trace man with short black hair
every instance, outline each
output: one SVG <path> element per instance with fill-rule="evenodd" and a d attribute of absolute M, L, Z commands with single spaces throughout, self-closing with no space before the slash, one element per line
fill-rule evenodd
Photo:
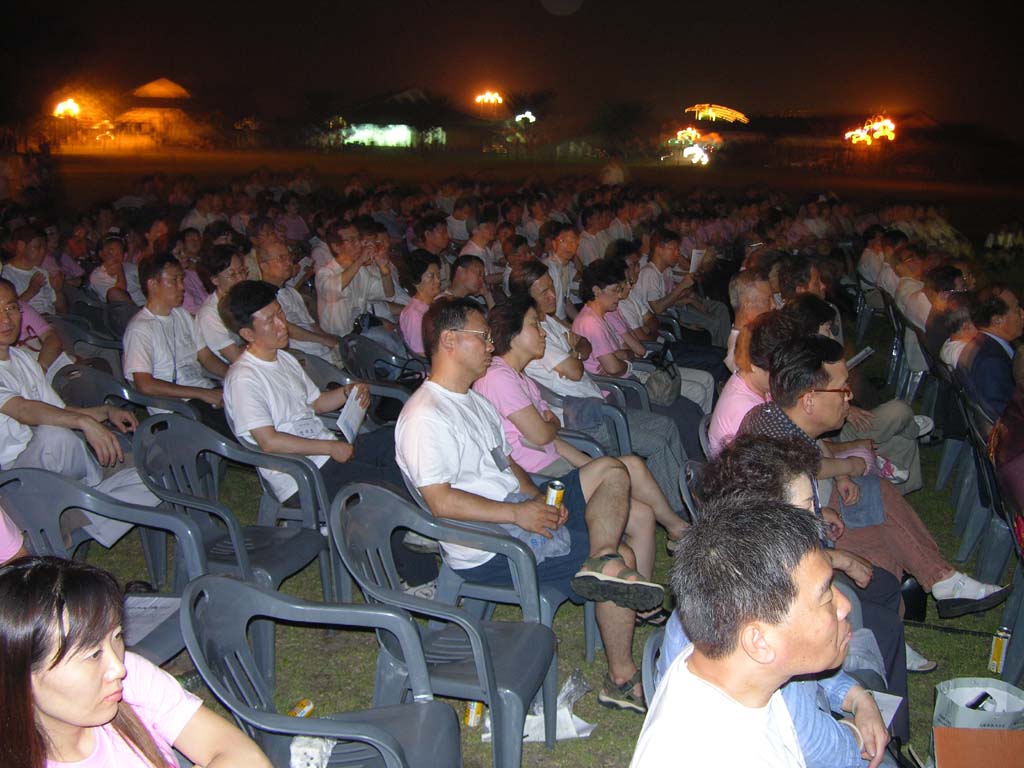
<path fill-rule="evenodd" d="M 847 618 L 852 606 L 832 583 L 832 569 L 820 546 L 821 525 L 813 514 L 770 498 L 731 496 L 705 504 L 697 521 L 684 533 L 674 561 L 672 582 L 682 623 L 691 643 L 670 666 L 654 697 L 630 765 L 634 768 L 666 765 L 789 766 L 804 768 L 805 763 L 790 714 L 779 690 L 793 676 L 818 673 L 841 665 L 852 633 Z"/>
<path fill-rule="evenodd" d="M 327 233 L 327 242 L 335 258 L 316 272 L 317 313 L 320 325 L 327 333 L 341 337 L 353 332 L 354 321 L 369 308 L 372 302 L 390 300 L 396 295 L 391 274 L 392 267 L 387 251 L 379 251 L 372 240 L 364 238 L 355 224 L 341 223 Z"/>
<path fill-rule="evenodd" d="M 438 298 L 469 298 L 479 303 L 487 309 L 493 308 L 495 301 L 485 279 L 485 266 L 483 260 L 477 256 L 465 253 L 457 258 L 452 267 L 452 279 L 450 288 L 441 294 Z"/>
<path fill-rule="evenodd" d="M 24 226 L 16 229 L 12 234 L 13 253 L 0 270 L 0 276 L 9 281 L 17 291 L 19 300 L 26 303 L 42 315 L 67 311 L 67 305 L 62 289 L 64 277 L 61 271 L 48 272 L 41 267 L 46 255 L 46 235 L 44 231 L 34 227 Z"/>

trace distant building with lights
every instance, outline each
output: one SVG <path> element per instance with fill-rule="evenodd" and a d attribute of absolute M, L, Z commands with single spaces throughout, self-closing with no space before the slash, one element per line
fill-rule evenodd
<path fill-rule="evenodd" d="M 123 143 L 132 139 L 157 145 L 202 146 L 208 143 L 211 131 L 209 127 L 195 117 L 191 105 L 192 96 L 184 87 L 166 78 L 159 78 L 138 87 L 131 92 L 127 109 L 113 118 L 116 136 Z"/>

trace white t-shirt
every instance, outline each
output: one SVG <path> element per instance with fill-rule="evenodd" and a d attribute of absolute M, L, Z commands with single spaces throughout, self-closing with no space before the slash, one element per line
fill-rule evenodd
<path fill-rule="evenodd" d="M 452 215 L 447 216 L 447 227 L 450 239 L 457 242 L 463 242 L 469 240 L 469 233 L 467 225 L 467 220 L 461 220 L 457 219 Z"/>
<path fill-rule="evenodd" d="M 307 330 L 312 330 L 314 322 L 300 294 L 292 287 L 285 285 L 278 290 L 277 300 L 283 311 L 287 322 Z M 332 350 L 319 342 L 290 339 L 289 346 L 304 353 L 327 359 L 332 359 Z"/>
<path fill-rule="evenodd" d="M 495 261 L 491 248 L 483 247 L 471 240 L 468 240 L 460 251 L 459 256 L 466 255 L 471 255 L 476 256 L 483 261 L 485 269 L 485 274 L 489 274 L 495 271 L 494 261 Z"/>
<path fill-rule="evenodd" d="M 9 359 L 0 361 L 0 409 L 13 397 L 21 397 L 27 400 L 40 401 L 62 409 L 65 404 L 45 379 L 45 375 L 36 360 L 27 352 L 12 346 L 9 350 Z M 16 459 L 32 439 L 32 428 L 0 412 L 0 467 L 5 466 Z"/>
<path fill-rule="evenodd" d="M 341 285 L 342 266 L 335 260 L 316 273 L 317 310 L 320 325 L 326 332 L 341 336 L 351 333 L 356 317 L 367 310 L 370 302 L 385 299 L 379 271 L 371 270 L 369 266 L 360 268 L 350 282 L 343 289 Z"/>
<path fill-rule="evenodd" d="M 686 663 L 693 651 L 692 643 L 671 664 L 651 703 L 629 768 L 659 768 L 663 766 L 732 766 L 776 768 L 804 768 L 805 764 L 790 715 L 780 692 L 776 691 L 765 707 L 753 708 L 742 705 L 713 685 L 690 672 Z"/>
<path fill-rule="evenodd" d="M 44 275 L 45 282 L 28 303 L 34 309 L 41 314 L 54 314 L 56 294 L 50 283 L 49 274 L 39 266 L 27 270 L 14 267 L 10 264 L 6 264 L 0 272 L 0 276 L 9 281 L 13 284 L 19 296 L 27 290 L 34 274 L 38 272 Z"/>
<path fill-rule="evenodd" d="M 556 257 L 550 257 L 544 261 L 552 278 L 554 291 L 556 295 L 556 315 L 563 320 L 567 318 L 565 304 L 571 301 L 571 295 L 576 277 L 575 264 L 571 261 L 563 265 Z"/>
<path fill-rule="evenodd" d="M 645 316 L 651 312 L 650 306 L 641 298 L 635 297 L 631 289 L 629 296 L 619 301 L 618 310 L 620 314 L 630 330 L 634 330 L 643 326 L 643 320 Z"/>
<path fill-rule="evenodd" d="M 519 491 L 519 482 L 507 463 L 511 448 L 504 435 L 498 413 L 487 399 L 472 390 L 464 394 L 455 393 L 429 380 L 423 383 L 404 406 L 397 422 L 395 436 L 397 462 L 402 472 L 418 488 L 438 484 L 449 484 L 452 488 L 502 502 L 510 493 Z M 479 566 L 494 557 L 491 553 L 451 544 L 441 544 L 448 566 L 461 569 Z"/>
<path fill-rule="evenodd" d="M 603 257 L 603 252 L 601 249 L 601 243 L 597 236 L 584 230 L 579 234 L 579 244 L 577 253 L 581 260 L 584 266 L 588 266 L 595 261 Z"/>
<path fill-rule="evenodd" d="M 230 364 L 228 360 L 219 351 L 232 344 L 244 346 L 244 342 L 227 329 L 218 311 L 219 296 L 214 291 L 207 298 L 200 307 L 195 318 L 195 323 L 199 344 L 209 349 L 223 362 Z"/>
<path fill-rule="evenodd" d="M 336 436 L 324 426 L 314 411 L 312 404 L 321 394 L 295 358 L 285 351 L 279 351 L 275 361 L 264 361 L 246 351 L 230 367 L 224 381 L 224 407 L 236 436 L 254 443 L 251 430 L 271 425 L 276 431 L 309 439 L 336 440 Z M 296 492 L 297 485 L 294 479 L 286 473 L 261 468 L 259 471 L 280 501 L 286 500 Z M 330 458 L 326 454 L 307 457 L 320 467 Z"/>
<path fill-rule="evenodd" d="M 561 375 L 554 369 L 571 356 L 567 333 L 570 329 L 552 316 L 546 316 L 542 323 L 546 336 L 544 356 L 527 364 L 524 372 L 533 380 L 561 396 L 586 397 L 602 397 L 601 392 L 597 385 L 585 371 L 580 381 L 574 381 Z"/>
<path fill-rule="evenodd" d="M 641 268 L 638 274 L 636 283 L 630 291 L 630 297 L 637 302 L 641 302 L 650 309 L 652 301 L 660 301 L 667 295 L 664 274 L 654 264 L 649 262 Z"/>
<path fill-rule="evenodd" d="M 137 307 L 146 305 L 146 299 L 141 290 L 138 273 L 138 267 L 136 263 L 125 262 L 123 266 L 126 282 L 126 290 Z M 107 301 L 107 293 L 116 283 L 116 279 L 110 275 L 100 266 L 93 270 L 89 277 L 89 285 L 102 301 Z"/>
<path fill-rule="evenodd" d="M 198 343 L 193 317 L 184 309 L 180 307 L 173 308 L 168 316 L 155 316 L 147 307 L 143 307 L 130 321 L 125 331 L 123 360 L 124 376 L 130 383 L 134 374 L 140 372 L 151 374 L 155 378 L 182 386 L 205 388 L 213 388 L 212 382 L 205 377 L 196 353 L 206 345 Z"/>

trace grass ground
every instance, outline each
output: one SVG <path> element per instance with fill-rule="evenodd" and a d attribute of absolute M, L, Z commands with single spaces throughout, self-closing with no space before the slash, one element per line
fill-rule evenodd
<path fill-rule="evenodd" d="M 274 698 L 279 710 L 286 711 L 302 698 L 312 699 L 316 715 L 370 706 L 376 643 L 372 633 L 357 631 L 329 634 L 323 631 L 278 628 L 278 683 Z M 582 610 L 567 603 L 556 617 L 555 630 L 559 639 L 560 681 L 579 667 L 595 692 L 582 698 L 575 713 L 598 727 L 588 740 L 561 742 L 552 752 L 537 744 L 525 744 L 523 764 L 545 768 L 576 766 L 626 766 L 643 722 L 638 715 L 611 712 L 597 705 L 596 690 L 601 687 L 605 666 L 600 654 L 593 664 L 585 663 Z M 991 635 L 1000 624 L 1000 610 L 941 622 L 930 600 L 926 624 L 985 633 L 986 637 L 948 633 L 929 627 L 907 627 L 907 639 L 920 653 L 939 662 L 938 671 L 924 675 L 911 675 L 909 692 L 912 727 L 912 745 L 921 756 L 927 752 L 936 683 L 960 676 L 986 677 Z M 935 536 L 943 553 L 951 560 L 959 544 L 951 531 L 953 511 L 949 490 L 933 490 L 942 447 L 924 447 L 921 454 L 925 488 L 909 497 L 914 507 Z M 106 552 L 95 546 L 89 559 L 113 571 L 122 581 L 146 577 L 138 538 L 130 535 Z M 260 490 L 255 474 L 231 468 L 224 484 L 224 501 L 244 523 L 255 521 Z M 462 728 L 464 761 L 467 768 L 491 765 L 490 746 L 481 743 L 479 729 Z M 319 599 L 318 571 L 313 566 L 285 582 L 283 592 L 315 600 Z M 869 374 L 881 374 L 889 338 L 880 321 L 875 321 L 867 339 L 879 352 L 865 364 Z M 665 581 L 669 564 L 662 533 L 655 577 Z M 183 673 L 192 666 L 184 653 L 171 663 L 172 672 Z M 635 653 L 638 661 L 650 629 L 638 629 L 635 640 Z M 516 618 L 512 609 L 501 609 L 497 618 Z M 217 706 L 204 688 L 198 693 Z M 461 716 L 462 702 L 451 702 Z M 1020 286 L 1019 274 L 1010 282 Z M 964 567 L 969 573 L 973 562 Z"/>

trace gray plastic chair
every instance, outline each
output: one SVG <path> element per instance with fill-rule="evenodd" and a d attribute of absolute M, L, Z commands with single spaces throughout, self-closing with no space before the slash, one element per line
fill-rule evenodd
<path fill-rule="evenodd" d="M 375 383 L 394 382 L 395 378 L 403 372 L 427 373 L 428 368 L 420 358 L 402 358 L 394 354 L 377 341 L 365 335 L 353 333 L 341 338 L 339 347 L 344 364 L 347 370 L 361 379 Z"/>
<path fill-rule="evenodd" d="M 101 334 L 95 333 L 84 319 L 73 315 L 46 315 L 45 318 L 58 335 L 61 341 L 63 349 L 74 355 L 87 358 L 100 358 L 108 364 L 115 378 L 123 379 L 123 371 L 121 360 L 123 346 L 120 340 Z"/>
<path fill-rule="evenodd" d="M 112 375 L 91 366 L 77 364 L 63 367 L 54 375 L 53 388 L 67 404 L 76 407 L 94 407 L 99 405 L 108 404 L 120 406 L 129 405 L 146 408 L 157 408 L 173 412 L 195 421 L 200 420 L 197 411 L 187 402 L 181 399 L 146 395 L 129 386 L 124 379 L 116 379 Z"/>
<path fill-rule="evenodd" d="M 699 475 L 704 463 L 692 459 L 686 461 L 682 468 L 679 481 L 679 487 L 681 496 L 689 516 L 691 523 L 696 522 L 700 515 L 700 508 Z"/>
<path fill-rule="evenodd" d="M 656 689 L 655 676 L 657 660 L 663 643 L 665 631 L 665 627 L 659 627 L 652 631 L 645 642 L 641 666 L 643 692 L 645 700 L 648 704 L 652 701 Z"/>
<path fill-rule="evenodd" d="M 509 555 L 524 593 L 523 622 L 494 622 L 478 619 L 462 609 L 402 593 L 391 551 L 391 536 L 395 529 L 407 529 L 435 539 L 447 526 L 425 521 L 420 511 L 392 491 L 372 484 L 356 483 L 341 491 L 332 503 L 329 526 L 335 547 L 370 603 L 383 603 L 432 620 L 430 625 L 419 628 L 433 692 L 444 696 L 486 703 L 490 709 L 493 734 L 492 746 L 494 765 L 516 768 L 521 764 L 523 729 L 528 706 L 542 687 L 548 747 L 554 745 L 557 673 L 550 676 L 556 643 L 553 631 L 542 623 L 532 553 L 517 540 L 515 548 L 455 525 L 445 532 L 444 540 Z M 408 687 L 408 668 L 401 649 L 378 632 L 381 649 L 378 656 L 375 689 L 375 704 L 398 703 Z"/>
<path fill-rule="evenodd" d="M 303 505 L 303 519 L 299 525 L 281 527 L 257 525 L 242 526 L 232 512 L 219 501 L 217 482 L 217 461 L 226 460 L 249 466 L 273 466 L 303 476 L 303 483 L 309 483 L 303 472 L 297 472 L 293 463 L 276 462 L 276 458 L 253 453 L 228 440 L 212 429 L 174 414 L 149 417 L 136 430 L 134 453 L 136 467 L 146 486 L 175 512 L 195 521 L 202 533 L 209 571 L 213 573 L 225 573 L 275 589 L 288 577 L 298 572 L 315 560 L 319 562 L 322 591 L 325 602 L 336 599 L 335 574 L 339 571 L 312 505 Z M 273 637 L 263 635 L 259 650 L 264 672 L 269 679 L 273 677 Z M 272 627 L 264 625 L 261 630 L 272 633 Z"/>
<path fill-rule="evenodd" d="M 224 577 L 206 576 L 191 583 L 182 597 L 181 633 L 198 672 L 214 695 L 231 713 L 240 728 L 256 741 L 276 768 L 288 768 L 291 738 L 298 735 L 339 740 L 329 759 L 329 766 L 362 766 L 459 768 L 462 764 L 458 720 L 451 706 L 434 700 L 416 624 L 406 612 L 385 606 L 325 605 L 288 597 Z M 262 675 L 246 638 L 246 628 L 255 619 L 325 627 L 352 627 L 376 629 L 381 636 L 391 637 L 405 662 L 413 702 L 317 717 L 296 718 L 277 713 L 272 682 Z"/>
<path fill-rule="evenodd" d="M 710 460 L 711 456 L 711 449 L 709 437 L 709 430 L 712 414 L 705 414 L 701 419 L 699 426 L 699 430 L 698 435 L 702 451 L 703 451 L 705 461 Z"/>
<path fill-rule="evenodd" d="M 600 408 L 606 430 L 612 441 L 611 450 L 611 455 L 622 456 L 633 453 L 628 422 L 621 408 L 610 403 L 602 402 Z M 564 408 L 564 398 L 548 388 L 535 381 L 543 399 L 550 405 L 560 408 Z M 590 437 L 585 433 L 574 430 L 563 430 L 564 434 L 560 434 L 563 438 L 570 435 Z"/>
<path fill-rule="evenodd" d="M 0 500 L 5 511 L 26 536 L 28 550 L 34 554 L 73 559 L 79 546 L 91 540 L 84 528 L 77 528 L 70 533 L 70 546 L 61 525 L 63 515 L 72 510 L 81 510 L 112 519 L 134 524 L 140 532 L 145 528 L 173 534 L 183 583 L 198 577 L 207 572 L 206 556 L 202 546 L 202 534 L 194 521 L 163 510 L 124 503 L 86 486 L 42 469 L 17 469 L 0 473 Z M 184 647 L 176 612 L 134 643 L 130 649 L 159 665 L 176 656 Z M 127 630 L 130 635 L 132 616 L 137 614 L 138 603 L 156 595 L 129 595 L 126 599 Z"/>

